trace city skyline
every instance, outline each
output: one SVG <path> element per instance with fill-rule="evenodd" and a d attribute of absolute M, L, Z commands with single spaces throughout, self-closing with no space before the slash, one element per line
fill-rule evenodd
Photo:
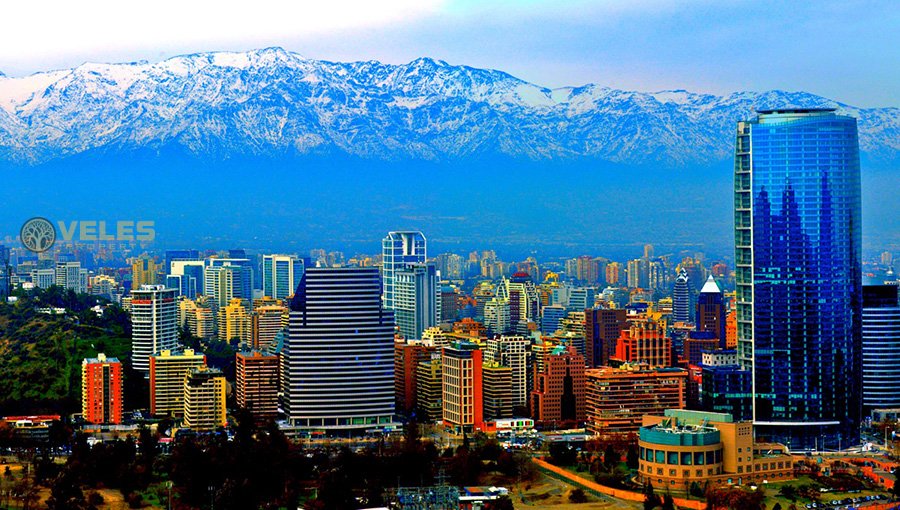
<path fill-rule="evenodd" d="M 628 510 L 794 510 L 801 508 L 900 510 L 900 199 L 900 9 L 890 1 L 674 0 L 397 0 L 286 4 L 275 0 L 124 3 L 102 0 L 46 6 L 16 0 L 3 8 L 0 62 L 0 508 L 63 510 L 156 509 L 445 510 L 600 507 Z"/>

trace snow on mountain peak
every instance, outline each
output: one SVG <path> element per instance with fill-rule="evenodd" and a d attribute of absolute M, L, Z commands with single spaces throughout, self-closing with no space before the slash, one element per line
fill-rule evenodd
<path fill-rule="evenodd" d="M 859 118 L 861 148 L 876 158 L 899 160 L 900 112 L 897 108 L 859 109 L 804 92 L 738 92 L 724 96 L 669 90 L 650 93 L 619 90 L 591 84 L 550 90 L 496 70 L 459 66 L 424 56 L 401 66 L 374 61 L 345 63 L 310 60 L 278 47 L 241 52 L 216 52 L 177 56 L 157 63 L 137 62 L 125 64 L 86 63 L 73 69 L 40 73 L 21 78 L 0 77 L 0 154 L 19 162 L 39 163 L 95 149 L 111 152 L 162 148 L 173 144 L 198 156 L 218 158 L 239 155 L 343 153 L 366 158 L 457 159 L 489 153 L 531 159 L 586 157 L 620 162 L 676 164 L 715 161 L 730 157 L 735 121 L 751 117 L 755 108 L 787 105 L 836 107 Z"/>

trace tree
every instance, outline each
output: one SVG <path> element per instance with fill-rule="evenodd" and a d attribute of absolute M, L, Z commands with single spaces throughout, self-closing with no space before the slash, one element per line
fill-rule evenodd
<path fill-rule="evenodd" d="M 627 451 L 626 458 L 626 464 L 629 469 L 634 470 L 639 469 L 639 458 L 637 449 L 634 445 L 630 445 Z"/>
<path fill-rule="evenodd" d="M 781 496 L 791 501 L 796 501 L 798 493 L 796 486 L 787 484 L 789 485 L 784 485 L 780 488 L 779 493 Z"/>
<path fill-rule="evenodd" d="M 615 450 L 611 443 L 606 446 L 604 453 L 604 457 L 603 461 L 608 471 L 609 470 L 616 466 L 620 460 L 620 456 Z"/>
<path fill-rule="evenodd" d="M 643 506 L 644 510 L 653 510 L 658 507 L 662 505 L 662 501 L 660 497 L 656 495 L 653 488 L 652 483 L 648 482 L 644 487 L 644 491 L 645 498 Z"/>
<path fill-rule="evenodd" d="M 577 460 L 577 451 L 566 443 L 560 442 L 554 442 L 549 446 L 550 461 L 554 464 L 560 466 L 572 466 Z"/>
<path fill-rule="evenodd" d="M 569 501 L 572 503 L 583 503 L 587 502 L 587 496 L 581 488 L 575 488 L 570 492 L 569 497 Z"/>
<path fill-rule="evenodd" d="M 675 506 L 673 497 L 667 492 L 663 497 L 662 506 L 662 510 L 675 510 Z"/>
<path fill-rule="evenodd" d="M 694 481 L 690 484 L 689 493 L 690 495 L 695 497 L 700 498 L 704 496 L 705 492 L 698 482 Z"/>
<path fill-rule="evenodd" d="M 86 501 L 76 475 L 71 470 L 66 469 L 56 477 L 51 488 L 51 495 L 46 502 L 48 510 L 76 510 L 86 508 Z"/>
<path fill-rule="evenodd" d="M 781 504 L 776 502 L 777 503 L 773 506 L 772 510 L 782 510 L 782 508 Z"/>

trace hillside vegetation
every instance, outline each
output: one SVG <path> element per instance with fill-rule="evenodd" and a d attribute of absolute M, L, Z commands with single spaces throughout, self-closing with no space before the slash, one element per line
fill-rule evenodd
<path fill-rule="evenodd" d="M 102 352 L 111 357 L 117 357 L 125 364 L 126 384 L 126 404 L 132 394 L 140 403 L 141 393 L 134 388 L 142 383 L 142 378 L 133 376 L 130 369 L 130 326 L 127 314 L 116 305 L 105 307 L 101 317 L 90 309 L 97 304 L 97 297 L 76 294 L 57 287 L 44 290 L 36 290 L 31 293 L 20 293 L 16 303 L 0 303 L 0 416 L 45 413 L 57 414 L 80 411 L 80 381 L 82 360 Z M 42 307 L 66 308 L 66 314 L 54 315 L 37 312 Z"/>

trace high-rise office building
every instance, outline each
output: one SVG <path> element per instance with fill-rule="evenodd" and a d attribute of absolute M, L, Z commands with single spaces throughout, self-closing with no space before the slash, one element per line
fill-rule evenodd
<path fill-rule="evenodd" d="M 96 358 L 83 359 L 82 368 L 82 410 L 83 418 L 87 423 L 96 424 L 122 424 L 123 392 L 122 366 L 117 358 L 107 358 L 103 353 L 99 353 Z"/>
<path fill-rule="evenodd" d="M 744 369 L 752 370 L 753 417 L 758 435 L 798 449 L 856 444 L 859 436 L 860 408 L 861 279 L 860 166 L 856 119 L 834 113 L 832 109 L 759 110 L 757 118 L 737 124 L 735 159 L 735 219 L 738 357 Z"/>
<path fill-rule="evenodd" d="M 295 255 L 264 255 L 262 265 L 263 295 L 277 299 L 281 299 L 293 295 L 307 265 L 306 260 Z"/>
<path fill-rule="evenodd" d="M 586 363 L 588 367 L 608 366 L 610 358 L 615 357 L 618 339 L 621 332 L 627 328 L 627 318 L 625 309 L 594 309 L 585 311 L 585 343 Z"/>
<path fill-rule="evenodd" d="M 610 262 L 606 267 L 606 281 L 608 285 L 615 286 L 621 285 L 625 280 L 625 270 L 619 262 Z"/>
<path fill-rule="evenodd" d="M 190 369 L 206 366 L 206 356 L 202 353 L 196 353 L 190 349 L 179 352 L 164 350 L 157 354 L 150 357 L 149 363 L 150 395 L 150 411 L 152 415 L 161 415 L 182 416 L 184 412 L 184 388 L 185 378 Z"/>
<path fill-rule="evenodd" d="M 531 393 L 531 409 L 533 420 L 545 422 L 566 421 L 579 422 L 585 420 L 585 364 L 584 357 L 578 354 L 572 346 L 558 345 L 544 357 L 541 370 L 534 373 L 534 388 Z"/>
<path fill-rule="evenodd" d="M 32 269 L 30 272 L 31 281 L 35 287 L 43 289 L 56 285 L 56 269 Z"/>
<path fill-rule="evenodd" d="M 645 259 L 634 259 L 628 261 L 626 266 L 627 282 L 628 287 L 633 288 L 649 288 L 649 260 Z"/>
<path fill-rule="evenodd" d="M 393 310 L 395 295 L 394 291 L 395 277 L 395 272 L 409 264 L 426 263 L 426 240 L 423 234 L 417 231 L 408 231 L 406 232 L 389 232 L 382 242 L 383 251 L 382 255 L 383 271 L 382 278 L 384 307 L 389 310 Z"/>
<path fill-rule="evenodd" d="M 178 274 L 178 275 L 170 274 L 165 277 L 165 284 L 167 288 L 173 288 L 179 291 L 178 295 L 183 296 L 189 299 L 196 299 L 198 290 L 196 278 L 194 276 Z"/>
<path fill-rule="evenodd" d="M 494 362 L 485 362 L 482 366 L 482 372 L 483 382 L 482 387 L 483 415 L 484 421 L 495 421 L 499 419 L 513 417 L 513 407 L 511 399 L 512 389 L 512 369 Z"/>
<path fill-rule="evenodd" d="M 393 308 L 396 323 L 402 336 L 406 339 L 421 339 L 422 332 L 429 327 L 437 326 L 440 322 L 441 302 L 441 295 L 440 276 L 433 263 L 412 263 L 396 269 L 394 273 L 394 295 Z"/>
<path fill-rule="evenodd" d="M 508 299 L 494 297 L 485 302 L 483 314 L 484 320 L 484 324 L 490 334 L 503 334 L 511 332 L 510 317 L 510 303 Z"/>
<path fill-rule="evenodd" d="M 663 413 L 667 409 L 681 409 L 685 407 L 688 372 L 682 369 L 672 368 L 651 370 L 645 364 L 620 368 L 603 367 L 585 370 L 586 428 L 590 433 L 600 435 L 610 433 L 627 433 L 638 432 L 644 415 Z"/>
<path fill-rule="evenodd" d="M 192 285 L 196 290 L 196 294 L 192 299 L 205 292 L 204 281 L 204 271 L 206 266 L 206 262 L 201 260 L 176 260 L 171 260 L 168 276 L 178 276 L 182 277 L 182 285 L 189 289 Z"/>
<path fill-rule="evenodd" d="M 593 308 L 595 303 L 596 297 L 598 293 L 598 289 L 594 287 L 579 287 L 571 290 L 569 295 L 568 310 L 572 311 L 581 312 Z"/>
<path fill-rule="evenodd" d="M 237 298 L 248 300 L 252 300 L 252 268 L 249 264 L 239 263 L 221 259 L 210 259 L 214 264 L 204 268 L 204 295 L 210 299 L 210 303 L 215 312 L 229 304 L 232 299 Z"/>
<path fill-rule="evenodd" d="M 218 325 L 218 336 L 220 340 L 227 342 L 237 339 L 239 343 L 246 347 L 252 344 L 252 318 L 248 308 L 248 301 L 238 298 L 234 298 L 229 301 L 228 305 L 219 310 Z"/>
<path fill-rule="evenodd" d="M 143 256 L 132 260 L 132 289 L 137 289 L 144 285 L 154 285 L 158 284 L 157 275 L 160 269 L 159 265 L 151 257 Z"/>
<path fill-rule="evenodd" d="M 898 303 L 898 287 L 894 285 L 863 286 L 862 331 L 862 401 L 863 409 L 867 415 L 874 409 L 887 408 L 900 408 L 900 303 Z"/>
<path fill-rule="evenodd" d="M 560 321 L 567 316 L 567 310 L 565 306 L 558 304 L 543 306 L 541 317 L 541 332 L 546 335 L 550 335 L 556 332 L 560 327 Z"/>
<path fill-rule="evenodd" d="M 278 332 L 284 329 L 285 317 L 287 313 L 287 308 L 283 306 L 274 304 L 270 305 L 257 306 L 252 313 L 252 345 L 255 350 L 267 351 L 274 341 Z"/>
<path fill-rule="evenodd" d="M 133 369 L 149 374 L 149 356 L 165 350 L 173 350 L 177 347 L 178 333 L 178 305 L 176 301 L 177 290 L 165 288 L 161 285 L 146 285 L 131 292 L 132 353 L 132 361 Z"/>
<path fill-rule="evenodd" d="M 167 273 L 172 273 L 172 262 L 179 261 L 200 261 L 200 255 L 198 250 L 189 249 L 187 250 L 166 250 L 163 270 Z"/>
<path fill-rule="evenodd" d="M 666 331 L 665 324 L 652 320 L 644 320 L 640 321 L 632 321 L 629 327 L 622 331 L 617 341 L 616 357 L 620 362 L 648 364 L 650 368 L 661 368 L 673 366 L 672 359 L 672 340 Z"/>
<path fill-rule="evenodd" d="M 678 274 L 675 281 L 673 293 L 673 303 L 672 320 L 675 322 L 691 322 L 691 290 L 689 277 L 686 269 L 681 269 Z"/>
<path fill-rule="evenodd" d="M 725 305 L 722 292 L 712 275 L 710 275 L 700 292 L 697 300 L 695 324 L 698 331 L 713 333 L 719 341 L 719 348 L 725 349 L 727 344 L 726 331 L 726 324 Z"/>
<path fill-rule="evenodd" d="M 56 263 L 55 272 L 55 285 L 67 289 L 72 290 L 78 293 L 87 293 L 88 289 L 88 271 L 81 267 L 81 262 L 61 261 Z"/>
<path fill-rule="evenodd" d="M 184 417 L 183 424 L 185 428 L 198 432 L 211 431 L 227 426 L 226 413 L 226 379 L 220 370 L 203 366 L 189 369 L 183 381 L 184 407 Z"/>
<path fill-rule="evenodd" d="M 278 409 L 278 381 L 279 361 L 278 356 L 261 353 L 260 351 L 236 352 L 236 372 L 235 395 L 237 405 L 249 411 L 260 424 L 277 417 Z"/>
<path fill-rule="evenodd" d="M 444 424 L 463 430 L 471 431 L 482 428 L 484 419 L 483 400 L 483 353 L 478 345 L 470 342 L 453 342 L 449 347 L 444 347 L 441 361 L 442 369 L 442 400 L 443 420 Z"/>
<path fill-rule="evenodd" d="M 440 348 L 431 354 L 430 360 L 421 363 L 417 366 L 416 381 L 416 413 L 420 423 L 433 423 L 442 420 L 442 370 L 441 361 L 442 353 Z"/>
<path fill-rule="evenodd" d="M 298 427 L 336 431 L 364 430 L 392 426 L 394 411 L 394 368 L 393 364 L 394 328 L 393 312 L 383 308 L 381 298 L 382 287 L 377 268 L 336 267 L 332 268 L 307 268 L 291 302 L 288 332 L 282 352 L 282 407 L 289 421 Z"/>
<path fill-rule="evenodd" d="M 418 366 L 431 360 L 431 356 L 436 350 L 433 345 L 428 345 L 420 340 L 396 340 L 394 344 L 394 388 L 396 408 L 397 413 L 409 417 L 417 410 L 417 382 Z"/>
<path fill-rule="evenodd" d="M 484 361 L 488 363 L 495 363 L 512 369 L 511 379 L 512 389 L 512 406 L 517 407 L 527 406 L 529 389 L 529 371 L 530 365 L 529 358 L 531 350 L 531 339 L 521 336 L 499 336 L 501 337 L 488 339 L 485 344 L 484 353 Z"/>
<path fill-rule="evenodd" d="M 540 303 L 536 287 L 528 274 L 523 272 L 516 272 L 510 279 L 502 278 L 497 288 L 496 297 L 508 300 L 510 311 L 510 330 L 519 334 L 527 334 L 529 322 L 537 323 L 539 319 L 539 309 Z"/>
<path fill-rule="evenodd" d="M 177 324 L 179 328 L 186 328 L 193 336 L 203 339 L 211 339 L 216 337 L 216 318 L 212 310 L 204 298 L 196 300 L 182 299 L 178 302 L 178 320 Z"/>

